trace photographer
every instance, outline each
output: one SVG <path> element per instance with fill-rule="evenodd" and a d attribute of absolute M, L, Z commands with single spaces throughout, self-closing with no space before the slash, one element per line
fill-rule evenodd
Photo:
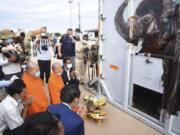
<path fill-rule="evenodd" d="M 86 65 L 88 58 L 89 49 L 88 46 L 89 48 L 88 41 L 88 35 L 83 35 L 82 41 L 76 42 L 76 57 L 75 61 L 76 67 L 75 65 L 77 73 L 77 77 L 80 81 L 80 83 L 84 83 L 84 78 L 86 70 Z"/>
<path fill-rule="evenodd" d="M 33 47 L 36 51 L 37 53 L 37 57 L 38 63 L 40 70 L 40 77 L 43 81 L 44 79 L 44 73 L 46 77 L 46 82 L 47 84 L 50 76 L 51 70 L 51 54 L 50 49 L 51 43 L 48 37 L 48 35 L 46 31 L 46 27 L 42 27 L 41 30 L 41 34 L 40 38 L 35 40 L 35 45 L 34 43 Z"/>
<path fill-rule="evenodd" d="M 1 38 L 2 42 L 0 48 L 0 58 L 2 69 L 4 75 L 4 79 L 7 80 L 8 80 L 14 75 L 15 75 L 20 78 L 21 76 L 21 68 L 19 62 L 18 64 L 18 59 L 17 50 L 21 50 L 21 47 L 16 48 L 13 41 L 14 35 L 14 34 L 12 30 L 5 29 L 5 30 L 0 31 Z"/>
<path fill-rule="evenodd" d="M 63 35 L 60 40 L 61 46 L 60 44 L 59 49 L 60 53 L 58 54 L 60 58 L 61 57 L 63 59 L 67 57 L 68 57 L 71 59 L 73 66 L 74 69 L 75 65 L 75 48 L 76 40 L 74 36 L 73 35 L 73 31 L 70 27 L 69 29 L 68 27 L 67 34 Z"/>
<path fill-rule="evenodd" d="M 19 59 L 19 61 L 21 64 L 22 72 L 26 70 L 27 62 L 29 61 L 30 57 L 30 47 L 31 49 L 30 41 L 24 32 L 20 32 L 19 35 L 14 38 L 14 43 L 22 48 L 21 53 L 21 54 L 18 59 Z"/>

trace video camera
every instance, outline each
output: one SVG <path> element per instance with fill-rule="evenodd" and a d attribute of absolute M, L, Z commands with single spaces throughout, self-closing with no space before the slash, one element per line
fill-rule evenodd
<path fill-rule="evenodd" d="M 83 49 L 83 53 L 88 53 L 89 52 L 89 48 L 87 47 Z"/>
<path fill-rule="evenodd" d="M 16 61 L 13 61 L 21 64 L 23 63 L 27 60 L 26 56 L 23 54 L 18 53 L 20 52 L 14 51 L 7 51 L 9 52 L 4 52 L 3 55 L 7 58 L 11 58 L 9 57 L 15 56 L 16 57 Z"/>
<path fill-rule="evenodd" d="M 98 48 L 99 50 L 98 45 L 92 45 L 90 49 L 90 63 L 93 64 L 97 63 L 98 59 Z"/>
<path fill-rule="evenodd" d="M 48 46 L 46 45 L 42 45 L 41 48 L 42 50 L 47 51 L 48 50 Z"/>
<path fill-rule="evenodd" d="M 83 54 L 84 60 L 84 64 L 86 64 L 89 57 L 89 48 L 87 47 L 83 49 Z"/>
<path fill-rule="evenodd" d="M 46 33 L 41 33 L 41 49 L 45 51 L 49 50 L 48 49 L 48 34 Z"/>
<path fill-rule="evenodd" d="M 27 59 L 28 61 L 28 59 L 25 53 L 22 53 L 24 52 L 20 50 L 19 51 L 18 46 L 22 47 L 20 45 L 16 45 L 17 50 L 15 51 L 8 51 L 3 53 L 3 55 L 7 58 L 9 58 L 13 56 L 16 57 L 16 61 L 13 61 L 21 64 L 24 63 Z"/>

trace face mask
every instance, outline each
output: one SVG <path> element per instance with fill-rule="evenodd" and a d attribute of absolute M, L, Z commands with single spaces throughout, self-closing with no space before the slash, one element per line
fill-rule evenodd
<path fill-rule="evenodd" d="M 13 43 L 13 39 L 11 38 L 9 38 L 5 40 L 6 44 L 12 44 Z"/>
<path fill-rule="evenodd" d="M 22 99 L 19 99 L 17 100 L 18 104 L 22 104 Z"/>
<path fill-rule="evenodd" d="M 46 37 L 47 39 L 48 35 L 48 34 L 44 32 L 45 33 L 41 33 L 41 37 Z"/>
<path fill-rule="evenodd" d="M 56 75 L 61 76 L 63 74 L 60 72 Z"/>
<path fill-rule="evenodd" d="M 61 66 L 63 66 L 63 61 L 60 61 Z"/>
<path fill-rule="evenodd" d="M 18 107 L 17 105 L 19 113 L 23 113 L 22 112 L 24 108 L 22 99 L 20 98 L 18 94 L 16 94 L 17 100 L 16 100 L 18 104 Z"/>
<path fill-rule="evenodd" d="M 20 67 L 24 70 L 26 70 L 27 65 L 23 65 Z"/>
<path fill-rule="evenodd" d="M 21 114 L 24 108 L 23 103 L 24 102 L 20 99 L 17 100 L 18 104 L 18 109 Z"/>
<path fill-rule="evenodd" d="M 76 102 L 77 107 L 78 106 L 79 106 L 80 103 L 78 99 Z"/>
<path fill-rule="evenodd" d="M 67 64 L 67 68 L 69 69 L 72 68 L 72 64 Z"/>
<path fill-rule="evenodd" d="M 36 72 L 34 76 L 36 77 L 40 77 L 40 71 Z"/>
<path fill-rule="evenodd" d="M 87 44 L 87 41 L 86 40 L 82 40 L 83 45 L 84 44 Z"/>

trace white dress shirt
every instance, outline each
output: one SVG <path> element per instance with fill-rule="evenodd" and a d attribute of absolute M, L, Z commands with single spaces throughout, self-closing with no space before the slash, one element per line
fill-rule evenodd
<path fill-rule="evenodd" d="M 67 74 L 68 79 L 70 80 L 70 69 L 66 69 L 65 67 L 65 70 Z"/>
<path fill-rule="evenodd" d="M 2 135 L 4 131 L 8 129 L 12 130 L 18 127 L 23 124 L 24 121 L 23 120 L 21 116 L 18 108 L 18 104 L 16 100 L 10 96 L 8 95 L 0 104 L 0 135 Z"/>
<path fill-rule="evenodd" d="M 69 104 L 68 104 L 64 102 L 61 103 L 63 104 L 69 108 L 71 110 L 72 110 Z"/>

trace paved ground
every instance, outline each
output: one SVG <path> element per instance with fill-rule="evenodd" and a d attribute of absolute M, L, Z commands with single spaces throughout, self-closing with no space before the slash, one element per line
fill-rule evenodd
<path fill-rule="evenodd" d="M 150 127 L 136 119 L 123 112 L 115 107 L 109 104 L 107 104 L 104 108 L 103 106 L 103 110 L 107 112 L 107 118 L 103 121 L 104 122 L 100 125 L 96 123 L 92 120 L 91 119 L 85 120 L 85 130 L 86 134 L 84 135 L 162 135 L 162 134 Z M 85 90 L 83 86 L 80 86 L 81 92 L 82 92 L 82 96 L 84 95 L 91 94 L 86 90 Z M 46 87 L 46 94 L 48 98 L 49 96 L 47 86 Z M 56 61 L 54 58 L 52 61 L 52 63 Z M 34 58 L 31 60 L 36 61 Z M 81 102 L 82 104 L 84 103 L 82 102 Z"/>
<path fill-rule="evenodd" d="M 94 121 L 90 119 L 85 120 L 85 130 L 86 134 L 84 135 L 162 135 L 162 134 L 138 120 L 134 118 L 127 114 L 115 107 L 110 104 L 108 104 L 102 108 L 102 109 L 108 113 L 107 117 L 103 122 L 102 124 L 98 124 Z M 92 94 L 86 90 L 83 86 L 80 86 L 81 93 L 81 104 L 83 104 L 82 97 L 85 95 Z M 48 90 L 46 85 L 46 94 L 49 99 L 49 95 Z"/>
<path fill-rule="evenodd" d="M 108 115 L 107 116 L 106 121 L 105 119 L 101 125 L 97 124 L 92 120 L 85 120 L 85 123 L 86 135 L 162 135 L 162 134 L 150 127 L 136 119 L 123 112 L 115 107 L 109 104 L 108 104 L 102 109 L 106 111 Z M 87 92 L 81 85 L 80 89 L 81 87 L 82 96 L 85 95 L 89 94 L 88 90 Z"/>

